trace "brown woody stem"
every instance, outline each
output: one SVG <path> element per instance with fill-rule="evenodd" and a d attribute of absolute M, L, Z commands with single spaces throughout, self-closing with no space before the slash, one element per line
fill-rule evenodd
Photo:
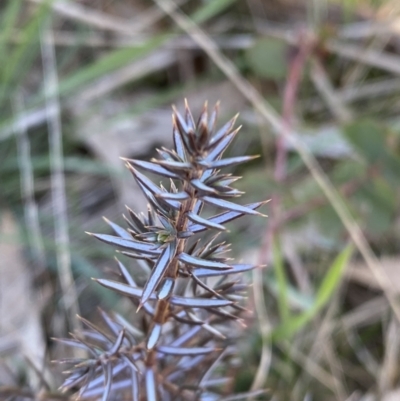
<path fill-rule="evenodd" d="M 186 231 L 188 223 L 187 213 L 193 209 L 197 200 L 195 196 L 195 189 L 190 185 L 190 181 L 192 178 L 192 174 L 189 175 L 183 186 L 183 190 L 189 194 L 190 198 L 183 203 L 176 219 L 176 233 Z M 170 305 L 169 298 L 158 300 L 153 320 L 153 324 L 165 324 L 169 318 Z M 178 261 L 177 256 L 184 251 L 187 239 L 178 239 L 178 242 L 176 252 L 167 269 L 165 277 L 170 277 L 176 279 L 178 275 Z M 146 360 L 146 365 L 151 366 L 155 364 L 155 350 L 149 350 Z M 200 171 L 194 174 L 199 177 Z"/>

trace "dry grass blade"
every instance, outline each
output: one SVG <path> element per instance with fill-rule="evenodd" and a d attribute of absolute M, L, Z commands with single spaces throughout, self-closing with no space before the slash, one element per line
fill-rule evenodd
<path fill-rule="evenodd" d="M 400 350 L 399 323 L 393 316 L 389 322 L 386 332 L 385 347 L 385 353 L 382 365 L 379 370 L 379 377 L 378 382 L 379 390 L 380 394 L 386 394 L 392 390 L 395 384 L 398 370 L 398 363 Z"/>
<path fill-rule="evenodd" d="M 365 81 L 370 69 L 369 66 L 359 62 L 354 65 L 346 75 L 344 78 L 345 85 L 355 85 L 364 81 Z M 369 44 L 369 49 L 376 51 L 383 51 L 390 41 L 392 35 L 382 35 L 373 39 L 370 45 Z"/>
<path fill-rule="evenodd" d="M 342 222 L 375 278 L 386 295 L 399 321 L 400 321 L 400 308 L 394 294 L 392 283 L 382 269 L 379 261 L 370 247 L 360 228 L 350 213 L 346 205 L 310 150 L 291 132 L 286 132 L 281 118 L 254 87 L 239 73 L 234 64 L 221 53 L 212 39 L 197 26 L 194 22 L 181 12 L 175 10 L 176 6 L 172 0 L 154 0 L 172 18 L 179 27 L 190 35 L 244 96 L 248 99 L 263 118 L 272 128 L 276 135 L 284 135 L 297 151 L 318 185 L 326 196 Z M 397 57 L 392 57 L 391 66 L 395 65 L 399 73 L 400 69 Z M 342 54 L 341 49 L 348 46 L 336 46 L 335 49 Z"/>
<path fill-rule="evenodd" d="M 109 14 L 87 7 L 72 1 L 68 1 L 68 5 L 63 2 L 51 2 L 54 11 L 65 17 L 81 22 L 98 29 L 106 30 L 120 34 L 127 35 L 133 35 L 147 28 L 159 20 L 163 15 L 158 8 L 152 8 L 142 13 L 133 20 L 130 20 L 113 16 Z M 45 0 L 28 0 L 39 5 Z"/>
<path fill-rule="evenodd" d="M 9 210 L 4 210 L 1 216 L 0 225 L 0 232 L 1 236 L 0 247 L 1 262 L 0 269 L 0 362 L 7 360 L 7 356 L 11 356 L 17 360 L 19 355 L 29 358 L 37 371 L 42 371 L 45 352 L 45 337 L 41 325 L 41 313 L 39 300 L 31 282 L 30 267 L 23 256 L 23 248 L 19 240 L 17 222 Z M 34 388 L 38 386 L 40 381 L 34 371 L 27 371 L 27 376 L 30 386 Z M 0 374 L 0 389 L 3 384 L 7 384 L 7 376 Z M 12 382 L 8 381 L 8 384 L 17 385 L 18 381 L 14 380 Z M 49 377 L 46 372 L 46 380 Z"/>
<path fill-rule="evenodd" d="M 34 195 L 34 180 L 30 150 L 30 143 L 26 127 L 23 123 L 22 125 L 15 127 L 16 138 L 17 140 L 18 156 L 21 178 L 21 196 L 25 204 L 24 208 L 25 222 L 28 232 L 28 239 L 35 264 L 42 270 L 45 266 L 45 255 L 43 241 L 40 227 L 38 209 Z M 19 91 L 15 97 L 14 104 L 15 119 L 17 120 L 22 113 L 24 108 L 23 103 L 23 95 Z"/>
<path fill-rule="evenodd" d="M 327 74 L 325 70 L 321 64 L 317 59 L 312 59 L 312 70 L 310 75 L 313 82 L 317 90 L 325 101 L 329 109 L 339 122 L 343 123 L 347 123 L 352 120 L 352 114 L 350 110 L 346 107 L 342 99 L 338 95 L 333 87 Z"/>
<path fill-rule="evenodd" d="M 261 357 L 255 377 L 251 386 L 251 391 L 262 389 L 267 378 L 271 362 L 272 354 L 271 354 L 269 337 L 271 329 L 270 323 L 268 319 L 268 314 L 265 304 L 262 271 L 262 266 L 253 270 L 253 292 L 255 308 L 257 314 L 260 332 L 262 339 Z"/>
<path fill-rule="evenodd" d="M 16 131 L 19 131 L 23 129 L 27 129 L 41 125 L 46 119 L 46 110 L 42 109 L 38 109 L 27 112 L 25 112 L 11 125 L 7 126 L 0 130 L 0 141 L 6 140 L 10 136 Z"/>
<path fill-rule="evenodd" d="M 129 82 L 137 80 L 152 73 L 165 69 L 172 65 L 177 59 L 171 50 L 157 50 L 151 54 L 122 68 L 105 75 L 85 89 L 75 98 L 70 100 L 70 105 L 76 108 L 82 107 L 82 105 L 99 98 L 120 87 Z"/>
<path fill-rule="evenodd" d="M 54 49 L 52 42 L 52 32 L 49 25 L 43 29 L 41 37 L 41 49 L 43 62 L 44 82 L 44 86 L 46 101 L 46 107 L 48 126 L 50 162 L 51 164 L 51 182 L 54 220 L 55 238 L 57 250 L 57 265 L 59 270 L 60 282 L 63 293 L 63 299 L 66 310 L 69 317 L 69 321 L 72 329 L 79 331 L 80 325 L 76 317 L 79 313 L 79 309 L 76 290 L 71 269 L 71 261 L 69 249 L 69 243 L 68 222 L 64 172 L 62 138 L 60 116 L 60 108 L 57 94 L 58 86 L 58 82 Z M 47 40 L 42 40 L 45 36 Z"/>
<path fill-rule="evenodd" d="M 309 358 L 300 351 L 294 347 L 292 347 L 287 343 L 282 347 L 285 351 L 289 352 L 292 359 L 301 366 L 305 368 L 309 374 L 334 393 L 335 393 L 336 387 L 335 378 L 327 371 L 318 364 Z"/>
<path fill-rule="evenodd" d="M 325 44 L 328 50 L 341 56 L 356 61 L 391 72 L 397 75 L 400 74 L 400 64 L 398 56 L 387 53 L 374 50 L 367 50 L 361 46 L 353 45 L 334 40 L 330 40 Z"/>

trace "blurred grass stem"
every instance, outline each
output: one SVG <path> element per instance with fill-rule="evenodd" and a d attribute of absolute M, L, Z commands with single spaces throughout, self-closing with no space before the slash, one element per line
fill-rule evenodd
<path fill-rule="evenodd" d="M 63 301 L 67 314 L 70 326 L 72 330 L 80 331 L 80 326 L 77 316 L 79 312 L 78 300 L 71 268 L 71 259 L 69 247 L 69 240 L 67 206 L 63 159 L 63 152 L 62 137 L 60 117 L 60 107 L 58 97 L 58 82 L 56 62 L 53 42 L 52 37 L 51 23 L 49 20 L 41 32 L 41 51 L 43 64 L 44 87 L 46 102 L 46 108 L 48 127 L 49 148 L 51 171 L 51 187 L 54 221 L 57 267 L 58 267 L 61 287 L 63 294 Z"/>
<path fill-rule="evenodd" d="M 311 71 L 310 76 L 313 83 L 316 89 L 324 100 L 332 114 L 340 123 L 345 124 L 349 123 L 353 118 L 352 114 L 348 107 L 346 107 L 345 103 L 338 93 L 337 93 L 332 84 L 329 77 L 320 61 L 315 57 L 311 62 Z"/>
<path fill-rule="evenodd" d="M 123 35 L 132 36 L 142 31 L 155 23 L 162 18 L 163 14 L 158 8 L 151 8 L 139 14 L 135 19 L 131 20 L 117 17 L 80 4 L 72 1 L 65 2 L 53 1 L 51 5 L 53 11 L 69 19 L 80 22 L 97 29 L 107 30 L 108 31 Z M 44 0 L 29 0 L 31 3 L 40 4 L 44 3 Z M 182 0 L 177 3 L 181 4 L 186 2 Z"/>
<path fill-rule="evenodd" d="M 39 218 L 38 207 L 35 200 L 34 193 L 34 178 L 31 157 L 31 149 L 27 129 L 23 123 L 15 128 L 18 156 L 18 160 L 20 172 L 21 197 L 24 204 L 24 216 L 28 234 L 28 240 L 34 262 L 39 269 L 43 269 L 46 264 L 46 260 L 42 235 L 40 227 Z M 23 99 L 23 95 L 21 91 L 17 91 L 14 100 L 14 113 L 16 122 L 24 111 Z"/>

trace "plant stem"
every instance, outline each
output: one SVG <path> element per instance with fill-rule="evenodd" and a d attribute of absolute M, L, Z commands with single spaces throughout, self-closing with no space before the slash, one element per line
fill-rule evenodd
<path fill-rule="evenodd" d="M 195 194 L 195 189 L 190 184 L 193 174 L 191 171 L 183 185 L 183 190 L 189 194 L 190 198 L 183 203 L 176 219 L 175 228 L 177 233 L 186 231 L 188 223 L 187 213 L 191 211 L 195 205 L 196 201 Z M 153 326 L 155 324 L 164 325 L 168 320 L 170 316 L 169 312 L 170 310 L 169 296 L 165 299 L 159 300 L 157 303 L 153 320 Z M 177 256 L 184 251 L 187 239 L 182 238 L 178 240 L 175 254 L 172 259 L 167 269 L 165 276 L 170 278 L 177 279 L 178 275 L 178 261 Z M 148 352 L 146 359 L 146 366 L 154 366 L 156 361 L 154 348 Z M 193 175 L 197 176 L 201 175 L 200 171 Z M 149 335 L 152 331 L 150 328 Z"/>

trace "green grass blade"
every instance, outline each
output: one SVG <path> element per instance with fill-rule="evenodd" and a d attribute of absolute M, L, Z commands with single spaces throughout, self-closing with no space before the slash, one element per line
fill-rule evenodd
<path fill-rule="evenodd" d="M 276 339 L 289 338 L 301 329 L 315 317 L 329 301 L 339 286 L 345 269 L 351 256 L 353 251 L 353 246 L 349 245 L 338 255 L 329 268 L 322 281 L 317 292 L 314 303 L 310 308 L 299 315 L 295 316 L 292 315 L 287 321 L 285 321 L 272 331 L 272 336 Z"/>
<path fill-rule="evenodd" d="M 22 0 L 9 0 L 8 4 L 4 12 L 0 29 L 0 60 L 7 60 L 6 56 L 7 54 L 6 47 L 9 40 L 13 32 L 13 29 L 22 4 Z"/>
<path fill-rule="evenodd" d="M 1 86 L 0 95 L 0 106 L 2 106 L 5 99 L 11 94 L 7 93 L 12 86 L 15 80 L 16 84 L 21 83 L 23 78 L 28 71 L 34 57 L 36 55 L 39 42 L 40 29 L 48 15 L 50 9 L 49 6 L 51 0 L 42 2 L 29 22 L 24 28 L 20 30 L 21 43 L 8 55 L 7 62 L 4 69 L 0 73 L 0 82 Z"/>
<path fill-rule="evenodd" d="M 143 57 L 163 44 L 168 36 L 160 35 L 148 40 L 143 46 L 135 48 L 124 48 L 113 51 L 94 63 L 88 66 L 82 68 L 77 72 L 68 77 L 64 78 L 60 83 L 59 90 L 60 95 L 67 95 L 88 82 L 116 69 L 120 68 L 133 61 Z"/>
<path fill-rule="evenodd" d="M 33 41 L 39 42 L 38 40 L 40 32 L 40 28 L 44 20 L 47 16 L 49 11 L 49 5 L 50 1 L 41 3 L 41 4 L 29 23 L 20 31 L 21 42 L 12 53 L 9 58 L 7 62 L 6 67 L 2 76 L 2 83 L 8 83 L 11 79 L 15 77 L 18 67 L 24 55 L 29 49 Z"/>
<path fill-rule="evenodd" d="M 313 307 L 315 314 L 324 307 L 331 297 L 339 285 L 345 269 L 353 251 L 353 247 L 349 244 L 336 258 L 330 267 L 318 289 L 316 297 L 316 301 Z"/>
<path fill-rule="evenodd" d="M 274 272 L 277 280 L 278 286 L 278 305 L 281 321 L 285 322 L 289 319 L 290 313 L 288 297 L 288 283 L 283 263 L 281 251 L 280 247 L 278 242 L 274 238 L 273 243 L 273 256 Z"/>
<path fill-rule="evenodd" d="M 214 0 L 208 2 L 192 15 L 191 19 L 198 24 L 200 24 L 217 15 L 226 9 L 233 4 L 237 0 Z"/>

